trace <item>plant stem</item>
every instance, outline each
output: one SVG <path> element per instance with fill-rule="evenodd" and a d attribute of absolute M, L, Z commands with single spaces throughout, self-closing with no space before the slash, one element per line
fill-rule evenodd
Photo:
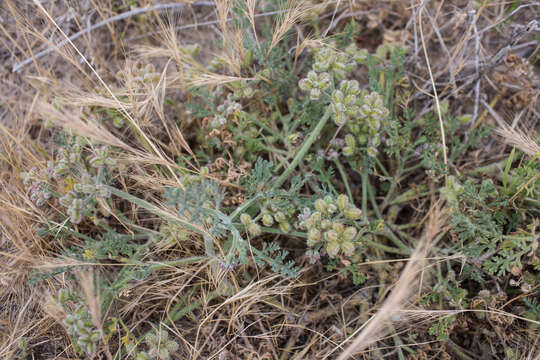
<path fill-rule="evenodd" d="M 411 254 L 410 250 L 408 251 L 388 246 L 381 244 L 369 239 L 364 239 L 365 244 L 370 246 L 384 251 L 388 253 L 392 253 L 397 254 L 409 256 Z"/>
<path fill-rule="evenodd" d="M 368 157 L 364 156 L 362 162 L 362 170 L 361 174 L 362 180 L 362 206 L 363 220 L 366 224 L 367 222 L 367 197 L 368 177 L 368 173 L 367 158 Z"/>
<path fill-rule="evenodd" d="M 279 177 L 274 184 L 270 190 L 272 191 L 278 189 L 286 180 L 289 176 L 295 169 L 306 154 L 321 132 L 324 126 L 330 118 L 332 111 L 330 106 L 328 106 L 323 116 L 319 121 L 315 127 L 311 132 L 308 138 L 305 140 L 297 154 L 289 166 Z"/>
<path fill-rule="evenodd" d="M 334 161 L 343 181 L 344 185 L 346 189 L 347 194 L 351 200 L 351 202 L 353 198 L 352 193 L 348 180 L 347 175 L 343 167 L 340 162 L 336 159 Z"/>
<path fill-rule="evenodd" d="M 394 243 L 397 246 L 404 251 L 406 251 L 409 255 L 411 252 L 410 248 L 406 245 L 393 233 L 391 229 L 386 226 L 385 227 L 385 231 L 379 232 L 375 232 L 376 235 L 379 235 L 384 236 Z"/>
<path fill-rule="evenodd" d="M 376 201 L 375 196 L 375 191 L 374 187 L 370 184 L 369 183 L 368 190 L 369 198 L 377 218 L 382 220 L 383 218 Z"/>
<path fill-rule="evenodd" d="M 389 173 L 388 172 L 381 162 L 376 156 L 374 159 L 376 163 L 385 176 L 390 177 Z"/>
<path fill-rule="evenodd" d="M 256 195 L 251 198 L 243 203 L 243 204 L 236 208 L 236 210 L 231 213 L 230 217 L 231 221 L 234 221 L 236 217 L 240 215 L 261 197 L 261 195 Z"/>

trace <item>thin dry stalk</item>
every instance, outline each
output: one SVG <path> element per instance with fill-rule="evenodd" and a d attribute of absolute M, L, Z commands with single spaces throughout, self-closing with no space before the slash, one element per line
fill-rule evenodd
<path fill-rule="evenodd" d="M 425 259 L 424 257 L 429 249 L 425 248 L 429 241 L 435 237 L 441 229 L 443 220 L 439 209 L 436 207 L 431 209 L 431 217 L 425 233 L 403 271 L 392 292 L 375 315 L 368 320 L 367 325 L 362 327 L 358 335 L 354 334 L 355 339 L 338 358 L 338 360 L 344 360 L 378 340 L 383 332 L 387 327 L 387 321 L 395 314 L 399 312 L 410 302 L 410 298 L 418 284 L 417 279 L 418 272 L 422 270 Z M 343 346 L 348 340 L 339 345 Z"/>

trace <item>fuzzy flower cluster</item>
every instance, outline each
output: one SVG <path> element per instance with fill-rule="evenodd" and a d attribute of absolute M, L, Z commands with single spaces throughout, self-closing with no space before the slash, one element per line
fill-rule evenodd
<path fill-rule="evenodd" d="M 345 78 L 346 74 L 350 72 L 359 64 L 365 63 L 368 53 L 368 51 L 364 49 L 358 50 L 355 44 L 350 45 L 342 52 L 335 50 L 336 46 L 333 42 L 327 46 L 314 49 L 314 60 L 313 69 L 317 72 L 328 72 L 334 76 L 337 80 L 341 80 Z"/>
<path fill-rule="evenodd" d="M 256 218 L 260 218 L 260 223 L 265 227 L 272 227 L 276 224 L 283 233 L 289 233 L 293 230 L 293 226 L 299 229 L 299 224 L 293 221 L 295 213 L 297 213 L 297 207 L 290 201 L 280 197 L 276 197 L 266 201 L 261 210 L 260 215 Z M 242 214 L 240 219 L 250 235 L 255 236 L 259 235 L 262 231 L 259 224 L 247 214 Z"/>
<path fill-rule="evenodd" d="M 87 173 L 83 174 L 80 182 L 73 185 L 73 189 L 60 198 L 59 199 L 60 204 L 67 208 L 67 212 L 70 217 L 71 222 L 74 224 L 79 224 L 82 220 L 85 213 L 93 210 L 92 201 L 90 200 L 97 198 L 107 198 L 111 195 L 107 188 L 97 180 L 97 176 L 92 176 Z"/>
<path fill-rule="evenodd" d="M 336 51 L 330 47 L 314 48 L 314 57 L 315 61 L 313 65 L 313 69 L 318 72 L 328 72 L 333 73 L 336 78 L 341 79 L 345 77 L 346 73 L 352 71 L 357 64 L 345 53 Z"/>
<path fill-rule="evenodd" d="M 234 81 L 230 83 L 230 84 L 234 90 L 233 91 L 232 95 L 234 100 L 247 99 L 251 98 L 255 94 L 255 90 L 245 81 L 243 81 L 237 80 L 239 81 Z"/>
<path fill-rule="evenodd" d="M 215 129 L 224 126 L 227 122 L 227 117 L 232 116 L 230 115 L 236 114 L 242 110 L 241 104 L 235 101 L 233 94 L 228 94 L 227 98 L 223 102 L 222 104 L 218 105 L 216 109 L 218 113 L 214 116 L 210 122 L 210 127 Z"/>
<path fill-rule="evenodd" d="M 101 168 L 105 166 L 113 166 L 116 164 L 116 160 L 110 156 L 110 147 L 108 146 L 103 146 L 96 149 L 95 148 L 94 156 L 90 158 L 89 162 L 92 167 L 97 168 Z"/>
<path fill-rule="evenodd" d="M 163 330 L 158 330 L 148 335 L 145 342 L 148 348 L 148 351 L 137 352 L 135 356 L 135 360 L 167 360 L 171 359 L 171 354 L 174 354 L 179 348 L 179 344 L 173 340 L 169 339 L 169 335 L 167 331 Z"/>
<path fill-rule="evenodd" d="M 250 236 L 254 237 L 259 236 L 262 232 L 262 230 L 259 224 L 258 224 L 251 218 L 249 214 L 245 213 L 242 213 L 240 217 L 241 222 L 245 227 Z"/>
<path fill-rule="evenodd" d="M 344 79 L 340 84 L 340 88 L 333 92 L 331 105 L 336 125 L 341 126 L 345 125 L 348 119 L 359 115 L 360 109 L 358 95 L 360 92 L 359 83 L 355 80 L 348 81 Z"/>
<path fill-rule="evenodd" d="M 98 342 L 100 339 L 100 334 L 91 319 L 87 305 L 83 302 L 79 302 L 75 311 L 67 314 L 63 322 L 67 329 L 67 332 L 73 337 L 75 349 L 80 353 L 84 352 L 89 355 L 93 354 L 96 350 Z M 69 297 L 67 290 L 63 289 L 59 293 L 58 299 L 63 308 L 67 311 L 66 302 Z"/>
<path fill-rule="evenodd" d="M 48 162 L 48 166 L 54 178 L 58 180 L 68 174 L 71 169 L 75 167 L 81 162 L 82 157 L 82 139 L 81 139 L 68 146 L 63 147 L 59 149 L 56 163 L 52 162 Z"/>
<path fill-rule="evenodd" d="M 319 99 L 321 95 L 323 90 L 327 89 L 331 83 L 330 75 L 325 72 L 319 74 L 313 70 L 308 73 L 306 78 L 300 80 L 299 84 L 299 88 L 304 91 L 309 92 L 309 96 L 311 100 L 315 101 Z"/>
<path fill-rule="evenodd" d="M 137 85 L 142 86 L 153 84 L 159 81 L 160 75 L 156 70 L 153 64 L 142 65 L 144 64 L 138 61 L 132 65 L 130 69 L 120 71 L 116 74 L 120 79 L 125 80 L 129 77 L 133 79 L 133 80 Z"/>
<path fill-rule="evenodd" d="M 361 210 L 349 202 L 349 198 L 343 194 L 338 196 L 337 201 L 330 196 L 315 201 L 315 210 L 313 213 L 305 212 L 303 224 L 308 233 L 307 245 L 312 248 L 309 254 L 312 257 L 317 256 L 318 250 L 324 246 L 329 256 L 333 258 L 342 253 L 347 256 L 353 255 L 355 250 L 354 241 L 357 234 L 357 229 L 353 226 L 348 226 L 344 223 L 351 222 L 361 219 L 362 214 Z"/>
<path fill-rule="evenodd" d="M 52 193 L 50 189 L 50 185 L 44 180 L 48 178 L 49 171 L 45 169 L 38 170 L 35 166 L 27 172 L 22 173 L 23 183 L 30 195 L 30 199 L 38 206 L 42 206 L 52 197 Z"/>
<path fill-rule="evenodd" d="M 367 50 L 358 50 L 353 43 L 342 52 L 335 50 L 335 44 L 329 44 L 329 46 L 314 49 L 314 63 L 312 69 L 308 74 L 306 78 L 300 80 L 299 84 L 299 88 L 304 91 L 309 92 L 310 99 L 315 101 L 319 99 L 323 90 L 329 87 L 333 78 L 337 81 L 344 79 L 347 73 L 351 72 L 358 64 L 365 62 L 368 54 Z"/>
<path fill-rule="evenodd" d="M 343 149 L 344 155 L 353 155 L 359 146 L 366 148 L 369 156 L 374 157 L 377 155 L 377 148 L 381 142 L 380 130 L 381 126 L 389 118 L 389 111 L 384 105 L 383 99 L 381 95 L 375 92 L 372 92 L 359 97 L 357 112 L 355 118 L 348 122 L 348 128 L 350 132 L 345 138 L 346 145 Z"/>

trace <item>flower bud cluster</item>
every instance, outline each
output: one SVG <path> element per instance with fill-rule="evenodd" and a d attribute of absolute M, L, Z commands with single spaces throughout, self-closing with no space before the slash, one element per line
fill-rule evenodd
<path fill-rule="evenodd" d="M 329 74 L 325 72 L 318 74 L 313 70 L 308 73 L 306 78 L 300 80 L 298 85 L 300 89 L 307 92 L 309 91 L 309 96 L 311 100 L 315 101 L 319 99 L 321 95 L 323 90 L 327 89 L 330 85 L 331 81 Z"/>
<path fill-rule="evenodd" d="M 356 64 L 355 57 L 350 55 L 351 51 L 347 52 L 342 52 L 334 50 L 336 44 L 331 44 L 328 46 L 314 49 L 314 59 L 313 70 L 320 72 L 328 72 L 334 76 L 337 80 L 341 80 L 345 78 L 346 73 L 350 72 L 355 68 Z"/>
<path fill-rule="evenodd" d="M 72 168 L 76 167 L 81 161 L 82 149 L 82 139 L 78 139 L 80 140 L 72 144 L 59 149 L 56 163 L 48 162 L 48 167 L 51 169 L 53 177 L 58 180 L 68 174 Z"/>
<path fill-rule="evenodd" d="M 312 248 L 309 254 L 311 258 L 316 258 L 319 249 L 325 246 L 327 252 L 330 257 L 335 257 L 340 253 L 349 256 L 353 255 L 355 250 L 354 241 L 357 234 L 357 229 L 353 226 L 349 226 L 345 225 L 346 222 L 350 223 L 359 219 L 362 215 L 362 211 L 349 202 L 349 198 L 345 195 L 339 195 L 336 201 L 330 196 L 317 199 L 314 204 L 315 210 L 312 214 L 304 216 L 303 224 L 308 233 L 307 245 Z"/>
<path fill-rule="evenodd" d="M 67 313 L 67 314 L 63 322 L 67 329 L 67 331 L 73 338 L 75 349 L 80 353 L 84 352 L 89 355 L 93 354 L 96 351 L 97 345 L 100 339 L 100 334 L 99 332 L 93 323 L 87 305 L 81 301 L 77 301 L 75 312 L 69 312 L 66 303 L 71 296 L 65 289 L 61 289 L 59 293 L 58 299 L 61 305 Z"/>
<path fill-rule="evenodd" d="M 375 92 L 361 94 L 357 103 L 355 117 L 348 122 L 348 129 L 351 133 L 347 134 L 345 138 L 346 145 L 343 149 L 343 154 L 347 156 L 353 155 L 360 147 L 367 149 L 367 154 L 374 158 L 378 153 L 377 148 L 381 142 L 380 129 L 382 124 L 386 122 L 389 116 L 389 111 L 384 105 L 382 96 Z"/>
<path fill-rule="evenodd" d="M 179 45 L 178 48 L 181 53 L 188 56 L 193 57 L 199 53 L 200 49 L 201 48 L 199 44 L 195 43 L 196 44 L 183 45 Z"/>
<path fill-rule="evenodd" d="M 175 340 L 169 339 L 169 335 L 167 331 L 163 330 L 158 330 L 148 335 L 145 342 L 148 347 L 148 351 L 137 352 L 135 356 L 135 360 L 167 360 L 171 359 L 171 355 L 175 353 L 179 349 L 179 345 Z"/>
<path fill-rule="evenodd" d="M 274 197 L 267 200 L 262 207 L 261 211 L 257 218 L 262 226 L 269 227 L 277 226 L 282 233 L 290 233 L 294 228 L 298 228 L 300 227 L 299 223 L 294 221 L 297 208 L 291 200 L 280 197 Z M 262 234 L 261 226 L 247 214 L 242 214 L 240 220 L 252 237 Z"/>
<path fill-rule="evenodd" d="M 81 178 L 81 182 L 74 185 L 72 189 L 76 192 L 100 198 L 107 198 L 111 195 L 109 190 L 102 184 L 98 180 L 97 176 L 92 176 L 88 173 L 84 173 Z"/>
<path fill-rule="evenodd" d="M 230 83 L 234 90 L 233 91 L 232 96 L 234 100 L 247 99 L 248 99 L 254 96 L 255 90 L 249 85 L 248 85 L 247 81 L 242 81 L 238 80 Z"/>
<path fill-rule="evenodd" d="M 261 212 L 261 220 L 264 226 L 270 227 L 276 224 L 283 233 L 289 233 L 293 230 L 293 226 L 298 228 L 298 224 L 294 222 L 295 217 L 293 216 L 298 212 L 297 208 L 293 202 L 286 198 L 279 197 L 275 197 L 265 202 Z"/>
<path fill-rule="evenodd" d="M 89 161 L 90 165 L 95 168 L 101 168 L 108 165 L 109 166 L 113 166 L 116 164 L 116 160 L 110 157 L 110 147 L 108 146 L 102 146 L 96 149 L 95 150 L 94 155 Z"/>
<path fill-rule="evenodd" d="M 261 227 L 246 213 L 242 213 L 240 217 L 241 222 L 245 227 L 247 231 L 251 237 L 255 237 L 261 235 L 262 231 Z"/>
<path fill-rule="evenodd" d="M 49 184 L 43 180 L 49 177 L 48 174 L 51 172 L 46 169 L 38 170 L 35 166 L 27 172 L 22 173 L 21 176 L 23 179 L 23 183 L 30 195 L 30 199 L 38 206 L 42 206 L 51 198 L 52 194 Z"/>
<path fill-rule="evenodd" d="M 117 76 L 121 79 L 126 80 L 129 75 L 137 85 L 142 86 L 154 84 L 158 82 L 160 78 L 160 74 L 156 70 L 154 65 L 152 64 L 143 65 L 139 60 L 132 65 L 130 69 L 126 70 L 122 70 L 117 73 Z"/>
<path fill-rule="evenodd" d="M 223 126 L 227 123 L 227 117 L 233 115 L 237 115 L 242 109 L 242 105 L 234 100 L 234 95 L 229 93 L 227 97 L 222 104 L 218 105 L 216 109 L 218 113 L 214 116 L 210 122 L 210 127 L 214 129 L 219 128 Z"/>
<path fill-rule="evenodd" d="M 349 57 L 351 59 L 357 64 L 365 64 L 369 53 L 367 49 L 358 49 L 354 43 L 351 43 L 345 50 L 345 52 Z"/>
<path fill-rule="evenodd" d="M 333 92 L 331 106 L 333 113 L 335 124 L 343 127 L 349 118 L 353 118 L 359 115 L 360 111 L 358 95 L 360 92 L 358 81 L 354 80 L 349 81 L 344 79 L 340 84 L 340 88 Z"/>

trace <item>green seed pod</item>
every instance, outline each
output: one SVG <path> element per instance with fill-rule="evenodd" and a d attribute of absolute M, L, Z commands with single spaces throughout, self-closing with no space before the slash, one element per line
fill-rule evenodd
<path fill-rule="evenodd" d="M 343 233 L 343 239 L 350 242 L 353 241 L 357 233 L 357 229 L 354 227 L 350 226 L 345 229 Z"/>
<path fill-rule="evenodd" d="M 95 343 L 95 342 L 99 341 L 100 337 L 100 335 L 98 331 L 95 331 L 91 333 L 89 339 L 90 341 Z"/>
<path fill-rule="evenodd" d="M 345 241 L 341 244 L 341 248 L 343 252 L 346 256 L 352 256 L 354 253 L 355 247 L 353 243 L 349 241 Z"/>
<path fill-rule="evenodd" d="M 304 91 L 310 91 L 313 87 L 313 86 L 312 82 L 308 79 L 301 79 L 298 84 L 299 88 Z"/>
<path fill-rule="evenodd" d="M 318 212 L 322 213 L 326 213 L 327 207 L 327 203 L 322 199 L 317 199 L 315 202 L 315 207 Z"/>
<path fill-rule="evenodd" d="M 279 223 L 284 222 L 286 221 L 286 217 L 284 213 L 280 211 L 274 214 L 275 221 Z"/>
<path fill-rule="evenodd" d="M 311 89 L 310 94 L 310 99 L 314 101 L 319 100 L 319 99 L 321 95 L 321 90 L 319 88 L 315 88 L 315 87 Z"/>
<path fill-rule="evenodd" d="M 289 233 L 292 229 L 292 227 L 290 223 L 288 222 L 281 222 L 279 225 L 281 231 L 283 231 L 285 233 Z"/>
<path fill-rule="evenodd" d="M 261 228 L 257 223 L 253 222 L 247 226 L 247 229 L 250 235 L 253 237 L 259 236 L 262 232 Z"/>
<path fill-rule="evenodd" d="M 330 228 L 331 224 L 331 222 L 327 219 L 322 219 L 320 223 L 320 227 L 322 230 L 326 230 Z"/>
<path fill-rule="evenodd" d="M 75 318 L 72 314 L 68 314 L 64 320 L 64 323 L 67 325 L 73 325 L 76 319 Z"/>
<path fill-rule="evenodd" d="M 354 153 L 355 149 L 353 147 L 347 146 L 345 147 L 344 147 L 342 151 L 343 155 L 348 156 L 352 156 Z"/>
<path fill-rule="evenodd" d="M 307 75 L 307 79 L 314 85 L 319 81 L 319 78 L 316 72 L 314 71 L 309 71 Z"/>
<path fill-rule="evenodd" d="M 369 146 L 367 150 L 368 157 L 369 156 L 373 158 L 377 157 L 378 151 L 374 146 Z"/>
<path fill-rule="evenodd" d="M 317 226 L 320 221 L 321 221 L 322 217 L 322 216 L 321 212 L 317 212 L 319 211 L 315 212 L 310 216 L 310 220 L 313 221 L 315 226 Z"/>
<path fill-rule="evenodd" d="M 336 240 L 331 242 L 329 242 L 327 246 L 327 250 L 328 254 L 331 258 L 336 256 L 339 253 L 340 247 Z"/>
<path fill-rule="evenodd" d="M 332 229 L 339 235 L 341 235 L 344 231 L 345 228 L 342 222 L 338 221 L 334 221 L 332 225 Z"/>
<path fill-rule="evenodd" d="M 321 240 L 322 235 L 319 229 L 313 228 L 308 233 L 308 246 L 312 246 L 314 245 Z"/>
<path fill-rule="evenodd" d="M 342 212 L 349 207 L 349 200 L 348 196 L 347 196 L 343 194 L 339 195 L 337 200 L 338 208 Z"/>
<path fill-rule="evenodd" d="M 164 330 L 161 330 L 159 334 L 160 340 L 161 343 L 163 344 L 167 342 L 168 340 L 169 335 L 168 331 Z"/>
<path fill-rule="evenodd" d="M 177 342 L 170 340 L 165 345 L 166 348 L 172 353 L 176 352 L 179 348 L 179 344 Z"/>
<path fill-rule="evenodd" d="M 164 347 L 160 347 L 158 351 L 158 358 L 161 360 L 169 360 L 170 358 L 170 354 L 168 349 Z"/>
<path fill-rule="evenodd" d="M 325 240 L 329 242 L 335 242 L 337 241 L 339 236 L 337 231 L 336 231 L 332 229 L 325 232 L 324 235 Z"/>
<path fill-rule="evenodd" d="M 137 360 L 150 360 L 150 357 L 148 353 L 144 352 L 137 352 L 135 358 Z"/>
<path fill-rule="evenodd" d="M 327 208 L 327 212 L 330 214 L 332 214 L 336 212 L 337 210 L 337 206 L 335 204 L 331 203 L 332 204 L 328 204 Z"/>
<path fill-rule="evenodd" d="M 347 209 L 344 212 L 345 217 L 350 220 L 357 220 L 361 218 L 362 216 L 362 212 L 359 208 L 352 206 Z"/>
<path fill-rule="evenodd" d="M 345 137 L 345 142 L 347 146 L 355 148 L 356 142 L 354 136 L 351 134 L 347 134 Z"/>
<path fill-rule="evenodd" d="M 243 90 L 243 94 L 245 98 L 251 98 L 253 95 L 255 91 L 254 91 L 252 87 L 247 87 Z"/>
<path fill-rule="evenodd" d="M 271 227 L 273 225 L 274 221 L 274 220 L 271 214 L 267 213 L 262 216 L 262 221 L 263 225 L 267 227 Z"/>
<path fill-rule="evenodd" d="M 240 219 L 241 223 L 245 226 L 247 226 L 252 223 L 252 219 L 251 218 L 247 213 L 243 213 L 242 215 L 241 213 Z"/>

